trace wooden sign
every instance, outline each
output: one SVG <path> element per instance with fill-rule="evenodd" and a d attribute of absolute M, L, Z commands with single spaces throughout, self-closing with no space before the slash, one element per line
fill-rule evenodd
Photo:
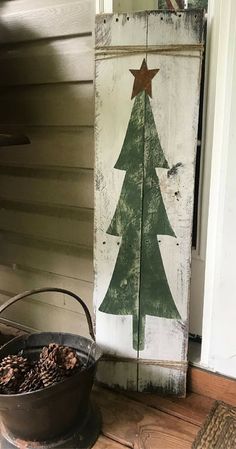
<path fill-rule="evenodd" d="M 103 347 L 106 359 L 100 364 L 98 377 L 101 382 L 113 386 L 141 391 L 157 389 L 162 392 L 184 395 L 187 363 L 188 319 L 194 177 L 195 162 L 204 20 L 202 11 L 156 12 L 98 16 L 96 26 L 96 160 L 95 183 L 95 293 L 97 342 Z"/>

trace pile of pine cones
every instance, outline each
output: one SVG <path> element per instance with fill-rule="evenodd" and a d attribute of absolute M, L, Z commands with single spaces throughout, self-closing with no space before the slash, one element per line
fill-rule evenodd
<path fill-rule="evenodd" d="M 16 394 L 36 391 L 52 385 L 61 381 L 67 377 L 72 375 L 81 370 L 82 365 L 76 351 L 66 346 L 51 343 L 43 348 L 37 361 L 31 362 L 20 355 L 10 355 L 1 360 L 0 367 L 0 394 Z"/>

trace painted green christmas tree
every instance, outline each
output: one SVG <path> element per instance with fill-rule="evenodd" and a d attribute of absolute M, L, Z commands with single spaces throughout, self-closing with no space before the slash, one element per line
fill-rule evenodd
<path fill-rule="evenodd" d="M 122 240 L 113 274 L 105 297 L 99 308 L 100 311 L 110 314 L 121 315 L 133 315 L 133 347 L 137 350 L 144 350 L 145 320 L 146 315 L 175 319 L 181 318 L 174 301 L 169 287 L 156 235 L 167 235 L 176 237 L 168 218 L 162 196 L 158 179 L 155 168 L 159 167 L 168 169 L 169 167 L 160 143 L 150 103 L 149 96 L 151 97 L 151 81 L 159 69 L 148 70 L 145 59 L 144 58 L 140 70 L 130 70 L 135 77 L 132 98 L 135 98 L 126 134 L 120 155 L 114 168 L 125 171 L 126 173 L 117 207 L 107 233 L 116 236 L 122 236 Z"/>

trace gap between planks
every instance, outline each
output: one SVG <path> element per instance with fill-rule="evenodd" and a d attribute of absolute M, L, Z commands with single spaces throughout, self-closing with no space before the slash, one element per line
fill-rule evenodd
<path fill-rule="evenodd" d="M 100 388 L 94 388 L 93 397 L 98 404 L 102 412 L 103 420 L 103 435 L 118 443 L 127 447 L 147 449 L 172 449 L 178 447 L 178 449 L 190 449 L 196 435 L 200 427 L 199 426 L 183 420 L 175 416 L 170 413 L 166 413 L 156 408 L 143 404 L 120 393 L 116 393 Z"/>

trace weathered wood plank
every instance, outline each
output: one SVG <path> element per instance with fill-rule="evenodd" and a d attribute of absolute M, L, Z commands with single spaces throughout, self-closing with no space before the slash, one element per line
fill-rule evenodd
<path fill-rule="evenodd" d="M 150 31 L 148 38 L 148 45 L 181 45 L 179 46 L 199 44 L 203 42 L 204 21 L 203 12 L 198 11 L 194 10 L 182 11 L 176 13 L 176 11 L 150 11 L 148 18 L 148 26 Z M 192 55 L 191 51 L 186 53 L 187 57 Z M 153 31 L 158 29 L 158 33 Z M 176 50 L 181 53 L 181 49 Z"/>
<path fill-rule="evenodd" d="M 95 219 L 95 284 L 94 301 L 97 307 L 96 328 L 97 341 L 104 348 L 106 353 L 113 353 L 133 358 L 137 358 L 137 349 L 133 349 L 132 316 L 126 317 L 115 315 L 109 315 L 98 310 L 105 295 L 111 278 L 117 256 L 119 252 L 120 238 L 107 235 L 106 232 L 111 222 L 120 193 L 123 180 L 123 172 L 113 169 L 121 149 L 125 131 L 131 110 L 131 101 L 127 102 L 131 94 L 130 80 L 127 76 L 127 69 L 138 63 L 140 57 L 136 55 L 127 58 L 115 58 L 107 61 L 101 60 L 96 60 L 96 118 L 95 122 L 96 144 L 96 160 L 95 201 L 96 206 Z M 142 45 L 146 42 L 147 22 L 145 14 L 139 16 L 131 15 L 129 22 L 125 19 L 116 22 L 116 18 L 110 15 L 96 17 L 96 46 L 117 45 Z M 106 382 L 110 385 L 134 386 L 137 381 L 137 368 L 135 363 L 128 367 L 119 362 L 117 366 L 113 363 L 104 367 L 100 366 L 101 378 L 106 378 Z M 132 292 L 134 307 L 138 308 L 138 292 L 137 288 Z M 137 235 L 136 243 L 141 237 Z M 134 271 L 138 268 L 136 263 Z"/>
<path fill-rule="evenodd" d="M 6 265 L 21 266 L 27 267 L 32 269 L 45 271 L 86 281 L 93 282 L 93 263 L 92 250 L 78 246 L 72 246 L 66 243 L 43 239 L 38 239 L 25 235 L 14 233 L 1 232 L 0 235 L 1 245 L 0 260 L 0 264 Z"/>
<path fill-rule="evenodd" d="M 99 384 L 102 386 L 112 385 L 112 387 L 118 391 L 120 390 L 137 391 L 137 363 L 133 362 L 134 363 L 114 362 L 109 362 L 100 360 L 98 368 L 96 378 Z M 109 328 L 110 338 L 114 339 L 117 331 L 112 325 Z M 122 327 L 122 322 L 120 319 L 120 323 L 116 323 L 116 326 L 121 325 Z M 110 348 L 109 348 L 107 344 L 105 351 L 108 352 Z M 126 375 L 124 377 L 124 371 Z"/>
<path fill-rule="evenodd" d="M 186 379 L 188 312 L 195 154 L 196 146 L 203 28 L 203 14 L 190 11 L 178 14 L 158 11 L 149 13 L 110 15 L 98 17 L 96 31 L 97 60 L 96 65 L 96 126 L 95 255 L 95 302 L 97 306 L 97 338 L 107 351 L 125 357 L 138 357 L 138 389 L 142 391 L 153 389 L 182 396 L 185 392 Z M 151 77 L 148 85 L 141 84 L 141 70 L 151 73 L 153 79 L 151 92 Z M 109 335 L 110 327 L 117 330 L 112 343 Z M 135 75 L 134 102 L 130 101 L 134 79 Z M 151 72 L 142 63 L 144 56 Z M 142 158 L 139 149 L 143 138 Z M 142 359 L 150 361 L 150 365 L 142 363 Z M 122 346 L 125 340 L 124 333 L 127 334 L 126 346 Z M 135 33 L 138 21 L 139 33 Z M 144 137 L 138 132 L 143 129 Z M 140 172 L 139 160 L 143 168 Z M 111 108 L 114 113 L 109 117 Z M 151 150 L 156 147 L 156 154 Z M 130 238 L 135 233 L 135 240 Z"/>
<path fill-rule="evenodd" d="M 20 87 L 14 87 L 5 88 L 0 90 L 1 101 L 0 118 L 0 123 L 5 124 L 44 125 L 57 126 L 71 125 L 78 126 L 92 126 L 94 121 L 94 92 L 92 83 L 76 83 L 74 84 L 62 84 L 43 85 Z"/>
<path fill-rule="evenodd" d="M 1 198 L 13 201 L 48 203 L 56 205 L 74 206 L 84 208 L 93 208 L 93 172 L 89 170 L 67 171 L 62 169 L 58 170 L 52 169 L 52 170 L 20 167 L 16 168 L 4 168 L 0 167 L 0 184 Z"/>
<path fill-rule="evenodd" d="M 12 42 L 28 41 L 76 34 L 79 35 L 90 33 L 94 25 L 94 11 L 95 5 L 93 1 L 89 0 L 68 0 L 66 3 L 65 0 L 47 0 L 46 5 L 44 0 L 35 1 L 27 0 L 13 2 L 5 2 L 1 9 L 1 21 L 0 40 L 1 44 Z"/>
<path fill-rule="evenodd" d="M 199 427 L 170 415 L 143 405 L 132 400 L 126 399 L 121 395 L 112 393 L 106 390 L 96 389 L 93 393 L 93 397 L 101 408 L 103 419 L 103 434 L 120 443 L 128 446 L 146 449 L 171 449 L 175 448 L 182 449 L 190 449 L 193 441 L 199 429 Z"/>
<path fill-rule="evenodd" d="M 179 321 L 147 317 L 148 329 L 149 330 L 145 348 L 140 356 L 144 358 L 186 362 L 187 358 L 188 331 L 188 313 L 190 274 L 193 197 L 196 147 L 200 85 L 201 61 L 201 51 L 189 52 L 184 56 L 159 55 L 147 54 L 148 66 L 160 68 L 157 81 L 153 82 L 152 101 L 152 108 L 161 142 L 170 170 L 167 175 L 160 170 L 156 171 L 160 181 L 162 195 L 169 219 L 176 238 L 170 238 L 164 235 L 158 236 L 158 240 L 168 282 L 176 305 L 180 315 Z M 202 14 L 186 13 L 162 15 L 152 11 L 148 17 L 148 46 L 180 44 L 180 48 L 187 44 L 197 45 L 202 43 L 204 26 Z M 143 390 L 151 383 L 155 385 L 155 376 L 159 377 L 163 390 L 168 390 L 183 396 L 186 388 L 186 367 L 179 371 L 156 367 L 148 371 L 142 364 L 139 371 L 139 384 Z M 157 346 L 152 343 L 156 340 L 164 342 Z M 173 175 L 171 167 L 180 167 Z M 160 33 L 155 32 L 160 25 Z M 167 119 L 164 111 L 169 111 Z M 172 384 L 169 389 L 168 382 Z"/>
<path fill-rule="evenodd" d="M 130 393 L 127 392 L 124 394 L 132 399 L 154 408 L 177 417 L 183 420 L 199 426 L 201 426 L 206 418 L 212 407 L 214 400 L 210 398 L 193 393 L 188 393 L 186 398 L 172 398 L 157 396 L 156 394 L 134 393 L 132 392 Z"/>
<path fill-rule="evenodd" d="M 0 47 L 0 64 L 1 68 L 0 77 L 0 85 L 5 86 L 14 85 L 42 84 L 49 83 L 68 82 L 89 81 L 93 80 L 94 74 L 94 59 L 93 40 L 92 36 L 84 36 L 82 37 L 74 37 L 52 41 L 42 41 L 21 45 L 11 46 L 9 49 Z"/>

